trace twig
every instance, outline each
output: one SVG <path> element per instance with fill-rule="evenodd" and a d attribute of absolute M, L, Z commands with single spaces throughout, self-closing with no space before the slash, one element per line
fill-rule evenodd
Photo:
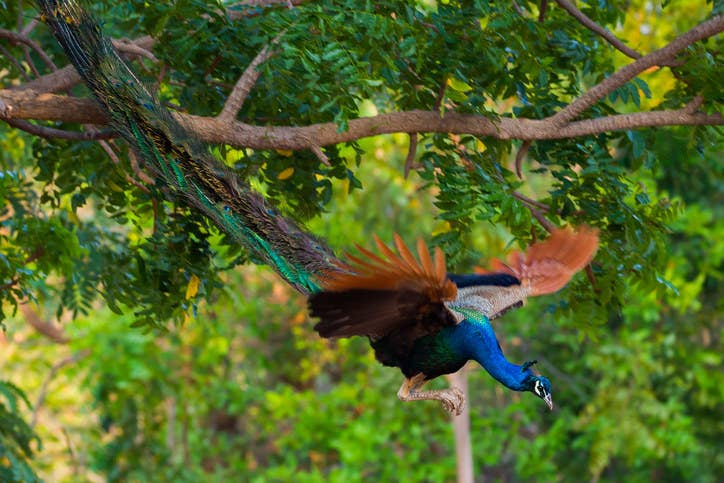
<path fill-rule="evenodd" d="M 16 24 L 17 25 L 17 29 L 20 33 L 22 31 L 23 17 L 24 10 L 23 7 L 23 0 L 18 0 L 18 8 Z"/>
<path fill-rule="evenodd" d="M 0 28 L 0 38 L 5 38 L 15 43 L 19 43 L 27 46 L 33 49 L 41 58 L 48 67 L 53 71 L 57 70 L 57 67 L 50 57 L 45 52 L 36 42 L 18 33 L 8 30 Z"/>
<path fill-rule="evenodd" d="M 8 59 L 16 68 L 26 81 L 28 81 L 32 78 L 25 72 L 25 70 L 22 66 L 12 54 L 4 47 L 0 44 L 0 53 L 4 57 Z"/>
<path fill-rule="evenodd" d="M 516 155 L 515 162 L 515 172 L 519 179 L 523 179 L 522 172 L 522 163 L 532 144 L 532 140 L 526 140 L 521 146 Z"/>
<path fill-rule="evenodd" d="M 142 38 L 144 42 L 139 42 L 140 38 L 135 41 L 124 39 L 112 39 L 111 41 L 116 50 L 134 56 L 143 57 L 157 63 L 159 59 L 149 50 L 143 46 L 143 43 L 147 43 L 146 37 L 151 38 L 147 36 Z"/>
<path fill-rule="evenodd" d="M 594 292 L 598 293 L 600 291 L 597 285 L 596 279 L 592 269 L 591 264 L 588 264 L 585 268 L 585 272 L 588 279 L 591 284 L 594 291 Z"/>
<path fill-rule="evenodd" d="M 103 140 L 100 140 L 99 143 L 103 150 L 107 153 L 109 157 L 115 165 L 120 165 L 120 160 L 116 153 L 111 147 L 109 143 Z M 137 180 L 131 177 L 128 173 L 124 172 L 124 177 L 126 181 L 132 184 L 138 188 L 145 193 L 150 194 L 150 189 Z"/>
<path fill-rule="evenodd" d="M 544 21 L 547 10 L 548 1 L 546 0 L 541 0 L 539 10 L 538 22 L 541 23 Z"/>
<path fill-rule="evenodd" d="M 436 99 L 433 107 L 433 111 L 441 114 L 441 109 L 447 86 L 447 78 L 444 78 L 438 87 L 438 91 Z"/>
<path fill-rule="evenodd" d="M 154 179 L 144 172 L 141 168 L 137 156 L 136 158 L 135 151 L 129 150 L 128 155 L 130 164 L 132 169 L 138 178 L 143 182 L 149 185 L 155 184 Z"/>
<path fill-rule="evenodd" d="M 541 211 L 534 207 L 530 205 L 526 205 L 529 210 L 534 218 L 539 222 L 544 229 L 550 233 L 552 233 L 557 227 L 545 217 Z"/>
<path fill-rule="evenodd" d="M 30 425 L 33 429 L 37 423 L 39 411 L 44 404 L 47 394 L 49 385 L 52 380 L 62 368 L 76 362 L 90 354 L 90 350 L 85 350 L 65 358 L 54 364 L 51 368 L 42 385 L 38 396 L 34 405 Z"/>
<path fill-rule="evenodd" d="M 81 81 L 80 76 L 72 65 L 68 65 L 64 67 L 25 84 L 12 88 L 12 90 L 33 90 L 39 92 L 61 92 L 66 91 Z M 136 55 L 140 55 L 140 51 L 136 51 L 135 46 L 145 51 L 151 48 L 155 42 L 153 38 L 149 36 L 142 36 L 131 42 L 128 41 L 118 42 L 117 47 L 120 52 L 126 54 L 126 57 L 132 57 Z"/>
<path fill-rule="evenodd" d="M 524 17 L 525 15 L 525 13 L 516 0 L 512 0 L 512 4 L 514 9 L 519 15 Z"/>
<path fill-rule="evenodd" d="M 31 56 L 29 47 L 28 47 L 24 45 L 22 48 L 26 61 L 34 75 L 37 78 L 41 76 L 40 72 L 33 61 Z"/>
<path fill-rule="evenodd" d="M 61 426 L 61 431 L 65 439 L 66 445 L 72 462 L 74 479 L 76 480 L 80 479 L 79 476 L 80 472 L 79 470 L 80 464 L 77 456 L 77 452 L 70 436 L 66 428 Z"/>
<path fill-rule="evenodd" d="M 31 308 L 26 300 L 21 302 L 19 307 L 26 321 L 30 325 L 39 333 L 55 343 L 60 344 L 66 344 L 69 342 L 69 338 L 64 334 L 62 327 L 57 326 L 47 321 L 42 320 L 35 311 Z"/>
<path fill-rule="evenodd" d="M 88 132 L 79 132 L 63 130 L 49 127 L 36 125 L 24 120 L 18 119 L 3 119 L 9 124 L 21 130 L 46 139 L 51 139 L 55 138 L 73 140 L 92 140 L 109 139 L 116 136 L 115 132 L 106 130 L 99 130 L 94 133 Z"/>
<path fill-rule="evenodd" d="M 222 121 L 230 122 L 235 119 L 243 104 L 249 94 L 251 89 L 258 79 L 260 72 L 257 68 L 274 54 L 270 46 L 278 43 L 281 33 L 260 51 L 247 67 L 236 83 L 218 117 Z"/>
<path fill-rule="evenodd" d="M 512 196 L 516 198 L 530 206 L 536 207 L 544 212 L 550 212 L 550 207 L 543 203 L 536 200 L 530 198 L 522 194 L 517 191 L 512 191 Z"/>
<path fill-rule="evenodd" d="M 404 178 L 407 179 L 408 175 L 414 164 L 417 149 L 418 141 L 418 133 L 409 133 L 409 147 L 405 162 L 404 169 Z"/>
<path fill-rule="evenodd" d="M 37 18 L 33 18 L 20 32 L 21 35 L 27 37 L 34 29 L 39 23 L 39 22 Z"/>
<path fill-rule="evenodd" d="M 610 31 L 599 25 L 586 15 L 568 0 L 555 0 L 559 5 L 584 26 L 595 33 L 599 35 L 611 45 L 618 50 L 627 56 L 633 59 L 638 59 L 642 57 L 640 53 L 627 46 Z"/>
<path fill-rule="evenodd" d="M 564 125 L 577 117 L 583 112 L 615 89 L 621 86 L 645 70 L 656 65 L 662 65 L 667 61 L 672 60 L 678 52 L 696 42 L 720 33 L 724 28 L 724 15 L 718 15 L 708 20 L 703 22 L 672 41 L 664 47 L 648 54 L 625 66 L 600 83 L 590 89 L 556 114 L 546 119 L 559 126 Z"/>
<path fill-rule="evenodd" d="M 313 152 L 320 162 L 327 166 L 331 166 L 329 159 L 319 146 L 315 145 L 311 145 L 309 149 Z"/>

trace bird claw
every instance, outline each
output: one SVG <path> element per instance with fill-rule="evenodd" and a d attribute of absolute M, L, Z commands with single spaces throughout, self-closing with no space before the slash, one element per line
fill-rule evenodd
<path fill-rule="evenodd" d="M 441 394 L 440 402 L 445 410 L 449 413 L 458 416 L 461 414 L 465 406 L 465 397 L 462 391 L 455 387 L 453 387 L 448 389 L 445 393 Z"/>

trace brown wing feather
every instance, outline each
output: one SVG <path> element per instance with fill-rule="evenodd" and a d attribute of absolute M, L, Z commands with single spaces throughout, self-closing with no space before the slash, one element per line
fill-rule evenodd
<path fill-rule="evenodd" d="M 493 262 L 491 271 L 507 273 L 518 278 L 531 296 L 553 293 L 565 286 L 575 273 L 581 270 L 593 259 L 598 247 L 598 230 L 585 226 L 581 226 L 575 231 L 570 228 L 554 230 L 550 237 L 544 241 L 531 245 L 525 253 L 515 252 L 510 255 L 507 263 L 503 263 L 498 260 Z"/>
<path fill-rule="evenodd" d="M 329 273 L 320 278 L 323 291 L 341 291 L 357 289 L 372 290 L 395 290 L 400 289 L 415 290 L 425 294 L 434 302 L 454 300 L 457 292 L 455 284 L 446 277 L 444 256 L 439 248 L 435 250 L 435 264 L 431 262 L 430 253 L 422 240 L 418 241 L 417 247 L 420 260 L 419 262 L 399 236 L 395 235 L 395 243 L 398 253 L 396 253 L 375 236 L 375 241 L 386 258 L 381 257 L 358 245 L 358 250 L 365 258 L 347 254 L 349 271 Z"/>
<path fill-rule="evenodd" d="M 437 248 L 433 260 L 422 239 L 417 242 L 418 260 L 399 236 L 395 235 L 396 252 L 374 236 L 382 257 L 358 246 L 361 256 L 347 255 L 347 271 L 330 272 L 320 278 L 322 291 L 309 297 L 309 306 L 312 314 L 321 320 L 314 328 L 324 337 L 347 337 L 357 335 L 368 336 L 376 340 L 395 334 L 395 340 L 405 341 L 399 350 L 406 350 L 417 338 L 439 331 L 443 326 L 455 324 L 455 319 L 445 306 L 443 302 L 454 300 L 457 294 L 457 286 L 446 277 L 444 254 Z"/>

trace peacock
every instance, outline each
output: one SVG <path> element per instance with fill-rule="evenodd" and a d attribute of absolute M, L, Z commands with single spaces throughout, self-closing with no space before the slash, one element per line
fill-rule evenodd
<path fill-rule="evenodd" d="M 123 137 L 148 170 L 191 208 L 198 210 L 245 248 L 255 262 L 268 264 L 297 291 L 309 297 L 310 314 L 320 319 L 314 329 L 324 338 L 367 336 L 378 360 L 385 365 L 400 368 L 405 377 L 397 396 L 404 401 L 432 399 L 440 401 L 446 410 L 459 415 L 465 400 L 458 388 L 422 392 L 421 385 L 436 377 L 456 371 L 469 360 L 476 360 L 497 380 L 512 390 L 532 392 L 553 408 L 550 380 L 531 371 L 534 361 L 518 365 L 508 362 L 501 349 L 490 322 L 508 309 L 522 305 L 527 297 L 553 292 L 564 286 L 573 275 L 592 260 L 598 244 L 597 231 L 587 228 L 557 230 L 545 241 L 532 245 L 525 254 L 517 253 L 508 264 L 498 263 L 491 273 L 458 275 L 447 273 L 443 252 L 437 247 L 432 256 L 422 240 L 417 243 L 418 260 L 399 237 L 395 237 L 396 252 L 376 238 L 382 257 L 358 246 L 362 256 L 348 255 L 345 260 L 339 259 L 325 243 L 276 210 L 236 174 L 213 156 L 186 130 L 130 70 L 101 31 L 98 21 L 76 0 L 36 0 L 42 17 L 83 79 L 108 114 L 110 127 Z"/>
<path fill-rule="evenodd" d="M 496 380 L 514 391 L 529 391 L 544 400 L 549 408 L 553 409 L 550 381 L 544 376 L 534 374 L 531 369 L 536 360 L 517 365 L 506 360 L 490 322 L 512 308 L 521 306 L 528 297 L 553 293 L 565 286 L 573 275 L 590 263 L 598 247 L 598 231 L 584 226 L 577 229 L 557 229 L 545 241 L 533 244 L 525 253 L 513 252 L 508 263 L 494 261 L 493 272 L 457 275 L 446 272 L 444 253 L 437 247 L 432 255 L 423 241 L 417 240 L 417 259 L 398 235 L 394 237 L 396 252 L 374 237 L 382 257 L 358 245 L 361 256 L 348 255 L 347 270 L 331 272 L 322 280 L 323 290 L 309 296 L 310 313 L 320 319 L 314 329 L 323 337 L 368 336 L 378 361 L 387 366 L 399 367 L 405 377 L 397 395 L 403 401 L 430 399 L 439 400 L 447 411 L 459 415 L 465 405 L 464 396 L 458 388 L 422 391 L 421 386 L 431 379 L 458 371 L 470 360 L 476 360 Z"/>

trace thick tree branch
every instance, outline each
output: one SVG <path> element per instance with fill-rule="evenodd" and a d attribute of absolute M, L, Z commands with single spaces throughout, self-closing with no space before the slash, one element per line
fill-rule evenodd
<path fill-rule="evenodd" d="M 720 15 L 702 23 L 679 37 L 663 48 L 651 53 L 624 67 L 594 87 L 553 116 L 542 120 L 502 117 L 493 119 L 482 116 L 448 112 L 443 115 L 438 111 L 406 111 L 350 120 L 348 130 L 340 133 L 335 123 L 323 123 L 300 127 L 278 126 L 256 126 L 233 120 L 256 77 L 256 66 L 271 55 L 270 49 L 263 49 L 239 80 L 220 116 L 211 118 L 175 113 L 173 114 L 202 141 L 256 149 L 284 149 L 293 150 L 310 149 L 317 153 L 320 147 L 377 135 L 402 132 L 410 134 L 431 132 L 465 134 L 508 140 L 513 139 L 528 141 L 576 137 L 612 131 L 672 125 L 720 125 L 724 122 L 720 113 L 708 114 L 697 112 L 701 99 L 683 109 L 632 113 L 570 122 L 597 101 L 647 68 L 672 59 L 681 50 L 695 42 L 724 31 L 724 18 Z M 50 75 L 11 90 L 0 90 L 0 118 L 16 123 L 21 119 L 47 120 L 91 124 L 105 124 L 108 119 L 98 104 L 89 99 L 78 99 L 31 91 L 30 87 L 42 87 L 46 90 L 56 91 L 79 79 L 70 66 Z M 35 129 L 39 135 L 87 139 L 88 134 L 70 136 L 66 131 L 55 131 L 31 125 L 21 125 L 26 130 Z M 154 40 L 149 37 L 143 37 L 132 43 L 135 47 L 125 50 L 136 55 L 153 55 L 147 52 Z M 127 43 L 117 42 L 122 50 Z"/>
<path fill-rule="evenodd" d="M 595 103 L 645 70 L 653 66 L 662 65 L 669 61 L 673 60 L 677 53 L 696 42 L 720 33 L 724 30 L 724 16 L 718 15 L 693 28 L 677 38 L 664 47 L 644 56 L 632 63 L 625 66 L 603 81 L 592 88 L 549 119 L 556 125 L 564 125 L 577 117 Z"/>
<path fill-rule="evenodd" d="M 610 31 L 599 25 L 577 8 L 577 7 L 567 0 L 555 0 L 559 5 L 588 29 L 599 35 L 615 48 L 629 57 L 633 59 L 638 59 L 642 57 L 641 54 L 627 46 Z"/>
<path fill-rule="evenodd" d="M 350 120 L 348 131 L 339 132 L 335 123 L 323 123 L 300 127 L 278 126 L 256 126 L 237 121 L 229 123 L 213 118 L 177 113 L 173 115 L 192 131 L 202 141 L 256 149 L 278 149 L 299 150 L 353 141 L 366 137 L 394 133 L 445 133 L 468 134 L 499 139 L 537 140 L 570 138 L 607 132 L 650 127 L 681 125 L 724 125 L 724 119 L 720 113 L 708 114 L 693 111 L 689 106 L 679 109 L 622 114 L 572 122 L 562 126 L 555 126 L 550 120 L 513 119 L 505 117 L 492 119 L 483 116 L 448 112 L 442 117 L 438 112 L 417 110 L 391 113 Z M 0 119 L 31 119 L 93 124 L 104 124 L 108 121 L 100 105 L 90 99 L 80 99 L 23 90 L 0 90 L 0 115 Z"/>

